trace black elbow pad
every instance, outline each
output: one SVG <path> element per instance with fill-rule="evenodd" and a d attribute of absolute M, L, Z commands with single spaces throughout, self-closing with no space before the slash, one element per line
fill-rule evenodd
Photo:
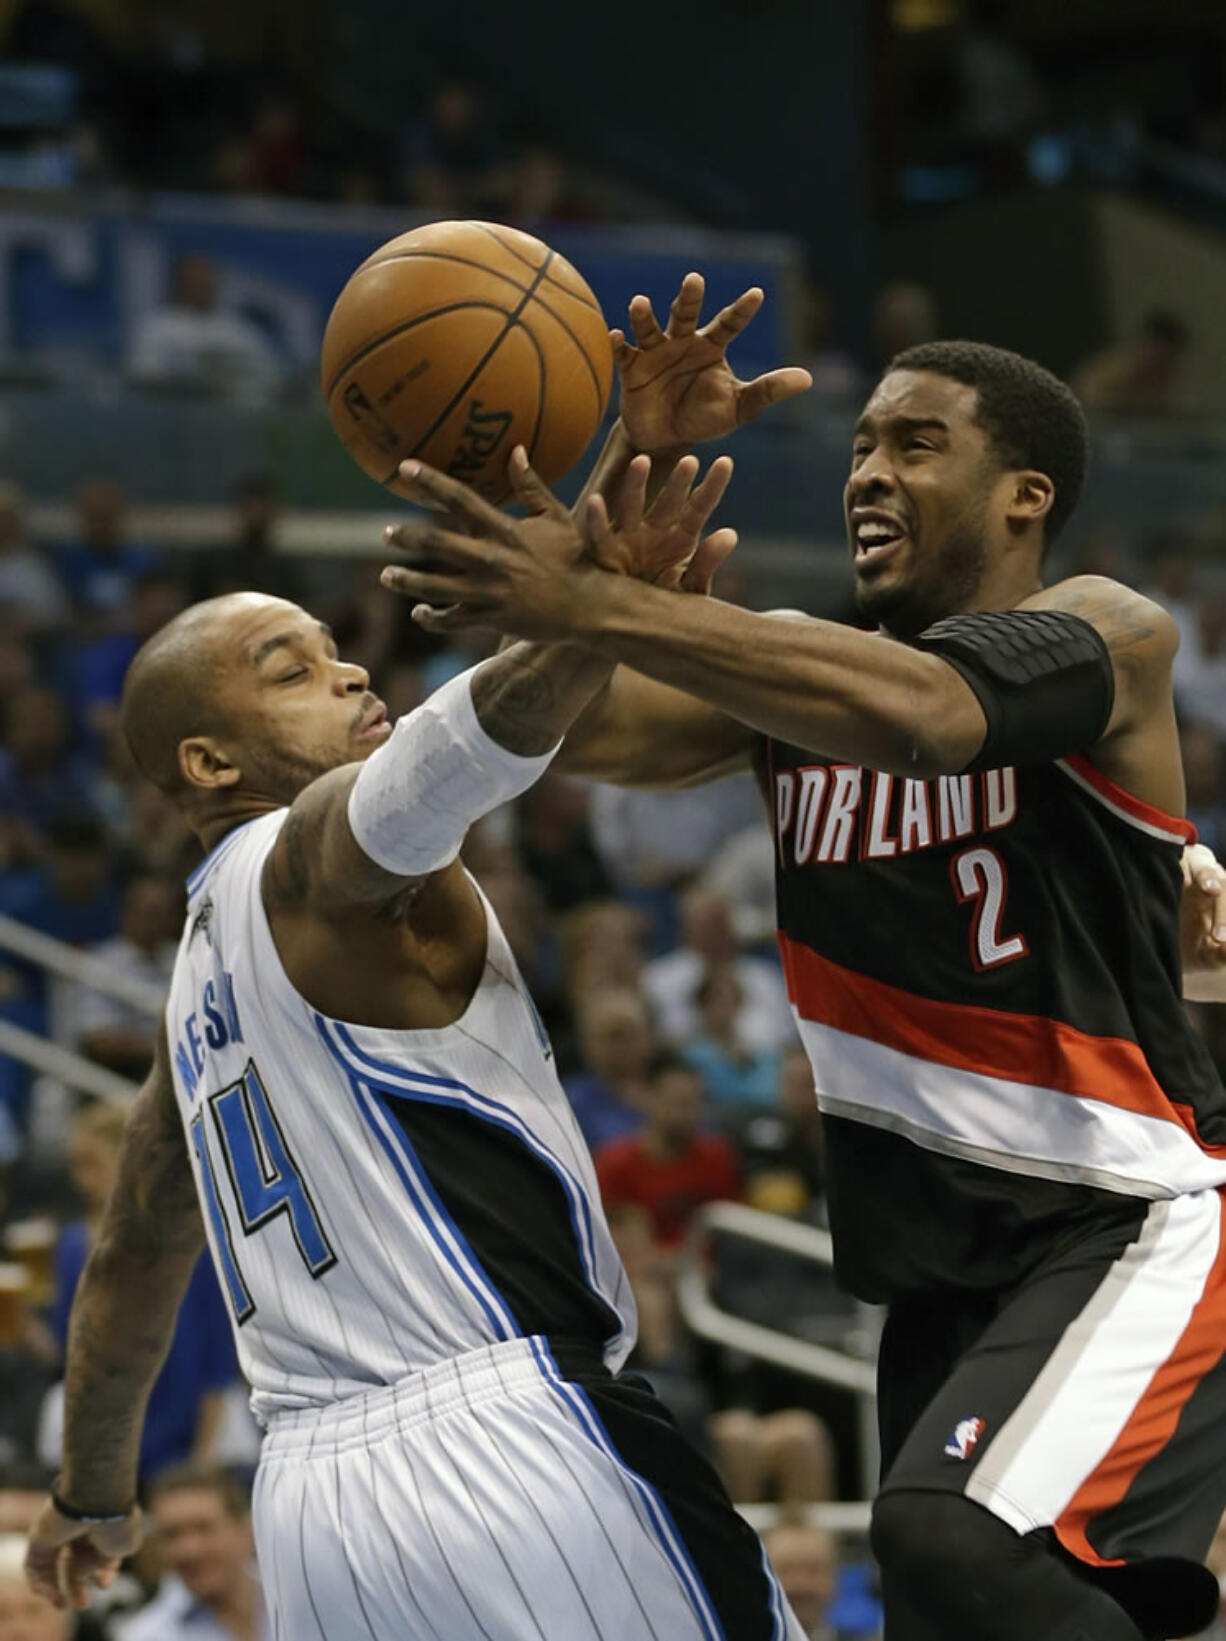
<path fill-rule="evenodd" d="M 1091 624 L 1071 613 L 1054 610 L 981 611 L 937 621 L 912 641 L 915 647 L 941 656 L 961 674 L 978 698 L 987 720 L 987 738 L 967 770 L 1042 764 L 1092 747 L 1107 729 L 1114 703 L 1114 671 L 1107 644 Z"/>

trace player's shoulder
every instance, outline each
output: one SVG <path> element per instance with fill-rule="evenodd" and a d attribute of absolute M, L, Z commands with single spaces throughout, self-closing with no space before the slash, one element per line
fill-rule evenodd
<path fill-rule="evenodd" d="M 1169 664 L 1179 647 L 1179 629 L 1173 617 L 1154 599 L 1114 579 L 1100 575 L 1080 574 L 1053 584 L 1028 598 L 1021 607 L 1029 609 L 1051 609 L 1077 615 L 1095 627 L 1113 652 L 1143 650 L 1152 660 Z"/>

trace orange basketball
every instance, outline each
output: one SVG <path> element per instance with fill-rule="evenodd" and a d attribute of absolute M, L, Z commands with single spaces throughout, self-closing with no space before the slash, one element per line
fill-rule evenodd
<path fill-rule="evenodd" d="M 603 313 L 585 281 L 568 262 L 539 240 L 514 228 L 480 222 L 444 221 L 421 227 L 387 242 L 354 272 L 335 303 L 323 338 L 321 380 L 331 420 L 345 446 L 364 470 L 384 485 L 394 482 L 400 461 L 414 456 L 463 480 L 494 501 L 505 498 L 507 456 L 521 442 L 545 482 L 555 483 L 578 461 L 603 419 L 612 381 L 612 353 Z"/>

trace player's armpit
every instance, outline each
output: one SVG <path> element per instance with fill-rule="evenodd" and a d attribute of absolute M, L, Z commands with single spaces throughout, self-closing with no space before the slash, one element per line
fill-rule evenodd
<path fill-rule="evenodd" d="M 553 765 L 562 772 L 626 787 L 663 790 L 693 787 L 749 767 L 759 734 L 715 707 L 670 686 L 656 682 L 624 666 L 617 669 L 612 678 L 570 729 Z"/>
<path fill-rule="evenodd" d="M 66 1362 L 64 1452 L 58 1493 L 78 1510 L 102 1517 L 127 1510 L 134 1500 L 140 1432 L 147 1398 L 171 1341 L 178 1310 L 205 1238 L 184 1132 L 174 1093 L 164 1027 L 152 1070 L 129 1114 L 114 1189 L 72 1307 Z"/>

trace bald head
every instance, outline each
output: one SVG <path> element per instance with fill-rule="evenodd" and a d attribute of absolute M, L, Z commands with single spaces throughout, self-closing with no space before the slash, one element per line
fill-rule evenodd
<path fill-rule="evenodd" d="M 341 660 L 329 629 L 293 602 L 245 591 L 195 605 L 166 624 L 141 648 L 126 675 L 120 722 L 138 768 L 182 808 L 199 834 L 223 816 L 231 825 L 289 803 L 320 775 L 369 755 L 388 733 L 364 668 Z"/>
<path fill-rule="evenodd" d="M 137 766 L 145 776 L 167 794 L 181 795 L 185 786 L 178 755 L 181 743 L 191 736 L 224 734 L 228 726 L 220 683 L 241 654 L 234 632 L 235 625 L 255 607 L 285 602 L 243 592 L 208 600 L 189 607 L 154 634 L 139 650 L 126 675 L 121 706 L 121 728 Z"/>

